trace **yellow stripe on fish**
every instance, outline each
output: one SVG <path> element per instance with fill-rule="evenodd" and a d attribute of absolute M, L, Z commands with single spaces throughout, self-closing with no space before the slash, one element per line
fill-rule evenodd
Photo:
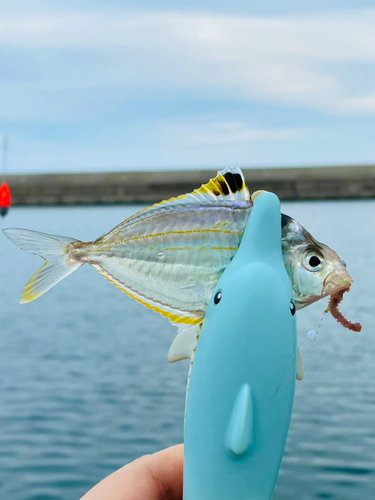
<path fill-rule="evenodd" d="M 237 235 L 242 235 L 244 231 L 234 231 L 219 229 L 211 228 L 213 229 L 201 229 L 182 231 L 168 231 L 163 233 L 147 234 L 148 235 L 134 237 L 115 242 L 110 245 L 105 246 L 103 245 L 97 248 L 94 248 L 90 251 L 95 252 L 102 252 L 110 249 L 118 245 L 145 239 L 161 237 L 165 237 L 173 235 L 185 235 L 195 233 L 219 233 Z M 100 240 L 96 240 L 96 244 L 104 238 L 103 236 Z"/>
<path fill-rule="evenodd" d="M 196 318 L 192 317 L 175 314 L 162 309 L 154 304 L 146 301 L 146 298 L 141 298 L 135 293 L 133 293 L 126 289 L 124 284 L 116 280 L 101 269 L 97 265 L 92 266 L 107 280 L 112 284 L 128 295 L 131 298 L 142 304 L 146 307 L 151 309 L 155 312 L 160 313 L 164 317 L 168 318 L 171 323 L 191 325 L 195 325 L 203 321 L 203 317 Z"/>

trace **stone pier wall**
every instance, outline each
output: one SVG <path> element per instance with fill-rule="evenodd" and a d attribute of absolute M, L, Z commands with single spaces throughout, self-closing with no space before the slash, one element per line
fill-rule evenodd
<path fill-rule="evenodd" d="M 94 204 L 146 203 L 157 202 L 181 194 L 189 192 L 198 187 L 216 174 L 216 170 L 187 170 L 171 171 L 167 171 L 65 174 L 25 175 L 9 175 L 5 177 L 11 188 L 13 205 L 61 205 Z M 283 200 L 353 199 L 366 198 L 375 198 L 375 166 L 352 166 L 350 167 L 315 167 L 293 168 L 243 169 L 250 192 L 260 189 L 264 189 L 275 193 Z"/>

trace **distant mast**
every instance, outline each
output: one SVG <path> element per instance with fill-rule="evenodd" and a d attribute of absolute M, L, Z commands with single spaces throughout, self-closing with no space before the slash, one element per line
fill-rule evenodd
<path fill-rule="evenodd" d="M 7 159 L 8 143 L 8 139 L 5 135 L 3 139 L 2 150 L 2 170 L 1 174 L 4 180 L 0 186 L 0 213 L 1 217 L 6 215 L 11 204 L 11 195 L 10 190 L 8 185 L 5 181 L 5 177 L 7 168 Z"/>

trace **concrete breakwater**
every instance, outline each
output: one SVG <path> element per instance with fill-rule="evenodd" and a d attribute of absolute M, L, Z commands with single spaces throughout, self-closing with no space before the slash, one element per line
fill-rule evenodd
<path fill-rule="evenodd" d="M 13 205 L 61 205 L 94 204 L 153 203 L 194 190 L 216 175 L 216 170 L 186 170 L 170 171 L 166 171 L 62 174 L 24 175 L 7 175 L 6 179 L 11 188 Z M 375 198 L 375 166 L 347 166 L 343 167 L 320 167 L 243 169 L 250 192 L 260 189 L 274 192 L 283 200 L 309 200 Z"/>

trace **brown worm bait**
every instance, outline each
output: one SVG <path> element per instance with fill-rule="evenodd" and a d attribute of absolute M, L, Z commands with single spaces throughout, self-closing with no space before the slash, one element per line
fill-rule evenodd
<path fill-rule="evenodd" d="M 357 322 L 355 323 L 351 322 L 345 318 L 343 314 L 339 311 L 338 307 L 340 303 L 343 299 L 343 294 L 349 290 L 348 288 L 340 291 L 332 295 L 329 301 L 327 308 L 324 312 L 330 312 L 335 319 L 343 326 L 351 331 L 360 332 L 362 328 L 361 324 Z"/>

